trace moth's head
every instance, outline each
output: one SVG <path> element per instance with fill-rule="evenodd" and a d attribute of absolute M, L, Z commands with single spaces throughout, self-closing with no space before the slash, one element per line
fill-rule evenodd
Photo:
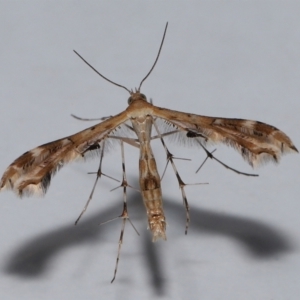
<path fill-rule="evenodd" d="M 144 101 L 148 102 L 146 96 L 138 91 L 134 92 L 131 93 L 129 98 L 128 99 L 128 105 L 131 105 L 134 101 L 141 100 L 139 101 Z"/>

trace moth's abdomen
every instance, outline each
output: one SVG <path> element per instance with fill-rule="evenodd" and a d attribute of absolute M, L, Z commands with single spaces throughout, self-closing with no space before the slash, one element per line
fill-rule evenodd
<path fill-rule="evenodd" d="M 139 172 L 140 173 L 139 180 L 143 200 L 147 213 L 149 227 L 152 233 L 154 243 L 159 238 L 166 240 L 166 235 L 165 231 L 166 227 L 166 223 L 163 208 L 160 176 L 159 176 L 155 159 L 150 144 L 151 139 L 152 117 L 147 115 L 143 115 L 137 119 L 137 117 L 131 118 L 133 128 L 138 138 L 140 145 Z"/>
<path fill-rule="evenodd" d="M 145 207 L 147 212 L 148 220 L 149 227 L 152 233 L 154 242 L 158 239 L 166 240 L 166 235 L 165 231 L 166 227 L 166 223 L 163 208 L 161 187 L 160 186 L 160 178 L 157 169 L 156 163 L 154 157 L 150 155 L 146 155 L 146 157 L 140 158 L 139 164 L 140 170 L 140 186 Z M 151 149 L 150 147 L 150 152 L 152 152 Z"/>

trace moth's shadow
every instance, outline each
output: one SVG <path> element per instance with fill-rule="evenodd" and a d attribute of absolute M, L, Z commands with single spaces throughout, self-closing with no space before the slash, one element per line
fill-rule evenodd
<path fill-rule="evenodd" d="M 101 238 L 101 234 L 108 226 L 98 226 L 99 222 L 106 219 L 108 215 L 114 215 L 120 211 L 120 203 L 111 208 L 96 214 L 91 217 L 83 217 L 79 226 L 75 226 L 71 224 L 56 230 L 53 230 L 33 238 L 16 249 L 12 250 L 5 267 L 5 272 L 7 273 L 25 277 L 42 275 L 47 270 L 47 264 L 57 252 L 65 248 L 85 243 L 93 243 Z M 216 235 L 222 235 L 235 240 L 244 245 L 251 255 L 257 258 L 270 257 L 293 249 L 287 237 L 280 233 L 278 229 L 259 221 L 222 214 L 207 210 L 192 208 L 191 215 L 193 231 L 203 232 L 207 234 Z M 161 248 L 152 243 L 150 235 L 142 233 L 143 248 L 145 255 L 145 263 L 149 272 L 154 290 L 156 294 L 161 295 L 165 292 L 164 273 L 159 260 L 161 256 L 157 253 Z M 184 218 L 182 203 L 176 203 L 168 199 L 164 199 L 164 206 L 169 219 Z M 131 214 L 139 214 L 143 217 L 147 217 L 139 194 L 130 198 L 129 206 Z M 177 224 L 173 220 L 171 224 Z"/>

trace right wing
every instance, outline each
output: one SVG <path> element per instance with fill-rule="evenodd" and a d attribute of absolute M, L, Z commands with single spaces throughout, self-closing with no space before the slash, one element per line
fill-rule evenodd
<path fill-rule="evenodd" d="M 261 122 L 249 120 L 212 117 L 204 116 L 188 113 L 181 112 L 153 106 L 153 115 L 164 120 L 168 123 L 171 124 L 180 130 L 186 132 L 185 139 L 198 139 L 204 142 L 223 143 L 236 149 L 249 164 L 253 167 L 257 166 L 264 162 L 270 161 L 278 162 L 282 154 L 290 152 L 299 152 L 291 140 L 286 134 L 273 126 Z"/>

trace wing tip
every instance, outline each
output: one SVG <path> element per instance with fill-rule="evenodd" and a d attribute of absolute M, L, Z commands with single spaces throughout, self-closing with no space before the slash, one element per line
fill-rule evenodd
<path fill-rule="evenodd" d="M 290 148 L 296 152 L 299 153 L 298 149 L 293 145 L 291 145 Z"/>

